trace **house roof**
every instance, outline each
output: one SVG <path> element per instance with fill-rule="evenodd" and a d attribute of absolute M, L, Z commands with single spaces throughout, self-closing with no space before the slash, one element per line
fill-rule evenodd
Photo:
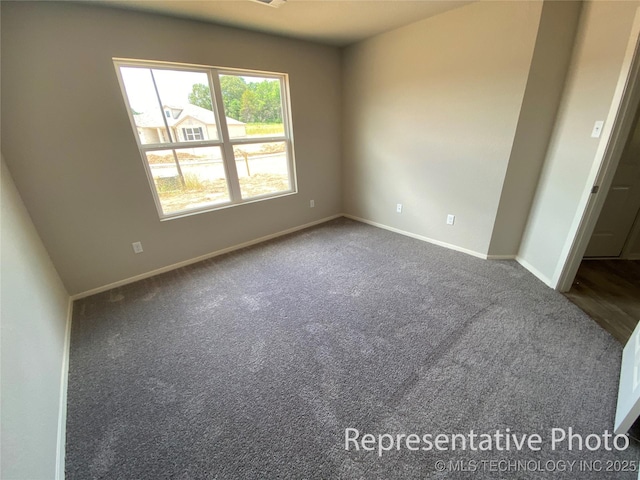
<path fill-rule="evenodd" d="M 172 116 L 166 118 L 167 123 L 170 127 L 179 124 L 188 117 L 194 118 L 208 125 L 215 125 L 215 116 L 213 112 L 207 109 L 191 104 L 177 106 L 175 105 L 163 105 L 163 112 L 158 111 L 144 112 L 133 116 L 135 123 L 138 127 L 155 128 L 161 128 L 165 126 L 163 118 L 165 109 L 172 109 Z M 232 125 L 244 125 L 244 123 L 226 116 L 227 124 Z"/>

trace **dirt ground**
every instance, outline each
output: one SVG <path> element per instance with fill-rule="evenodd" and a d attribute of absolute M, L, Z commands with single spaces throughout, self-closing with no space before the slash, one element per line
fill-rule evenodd
<path fill-rule="evenodd" d="M 165 214 L 180 211 L 190 207 L 197 207 L 215 203 L 222 203 L 229 199 L 227 184 L 223 178 L 216 181 L 202 182 L 200 186 L 164 192 L 159 193 L 160 200 Z M 243 198 L 249 198 L 265 194 L 288 190 L 290 188 L 288 179 L 286 175 L 282 175 L 263 173 L 258 173 L 253 175 L 239 178 L 241 190 Z"/>

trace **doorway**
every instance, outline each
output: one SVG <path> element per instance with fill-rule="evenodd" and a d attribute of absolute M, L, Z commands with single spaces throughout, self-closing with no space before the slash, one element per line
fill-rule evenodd
<path fill-rule="evenodd" d="M 616 170 L 599 217 L 584 254 L 584 258 L 599 258 L 640 259 L 640 223 L 639 219 L 640 205 L 640 108 L 638 108 L 634 117 L 634 121 Z"/>
<path fill-rule="evenodd" d="M 578 271 L 584 260 L 588 246 L 591 250 L 590 255 L 598 255 L 594 248 L 598 242 L 602 245 L 606 235 L 600 235 L 598 240 L 591 242 L 594 232 L 605 230 L 606 225 L 600 222 L 601 212 L 605 210 L 602 221 L 607 221 L 606 210 L 615 209 L 611 206 L 604 208 L 611 187 L 619 188 L 620 183 L 613 182 L 627 143 L 632 138 L 638 122 L 640 99 L 640 6 L 636 11 L 617 85 L 598 149 L 594 166 L 584 191 L 583 202 L 578 210 L 569 234 L 566 239 L 561 259 L 549 284 L 561 292 L 569 292 L 574 284 Z M 622 238 L 623 250 L 614 250 L 596 258 L 632 258 L 631 251 L 635 250 L 634 235 L 640 235 L 640 221 L 636 212 L 635 219 L 631 213 L 631 234 L 625 234 L 622 227 L 617 235 L 611 234 L 609 247 Z M 630 189 L 622 188 L 612 195 L 610 205 L 621 199 Z M 630 218 L 620 218 L 616 225 L 621 225 Z"/>
<path fill-rule="evenodd" d="M 631 129 L 627 139 L 601 211 L 586 249 L 575 279 L 570 290 L 565 294 L 569 299 L 580 307 L 624 345 L 627 342 L 640 318 L 640 108 L 637 108 Z"/>

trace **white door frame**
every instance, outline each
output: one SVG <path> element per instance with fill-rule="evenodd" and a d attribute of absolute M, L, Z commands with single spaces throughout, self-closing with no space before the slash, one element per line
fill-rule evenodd
<path fill-rule="evenodd" d="M 640 99 L 640 6 L 636 11 L 624 59 L 608 116 L 607 116 L 593 166 L 588 178 L 577 212 L 561 254 L 560 261 L 552 279 L 552 283 L 558 291 L 568 291 L 571 287 L 604 204 L 629 134 Z M 598 186 L 598 194 L 592 194 L 591 189 Z"/>

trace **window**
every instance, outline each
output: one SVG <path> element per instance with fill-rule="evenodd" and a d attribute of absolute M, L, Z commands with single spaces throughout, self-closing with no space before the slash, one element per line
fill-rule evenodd
<path fill-rule="evenodd" d="M 183 136 L 185 141 L 188 141 L 203 140 L 203 132 L 201 127 L 196 127 L 198 128 L 183 128 Z"/>
<path fill-rule="evenodd" d="M 296 189 L 292 132 L 288 101 L 288 80 L 286 74 L 247 71 L 224 68 L 113 59 L 133 129 L 160 218 L 165 219 L 295 193 Z"/>

